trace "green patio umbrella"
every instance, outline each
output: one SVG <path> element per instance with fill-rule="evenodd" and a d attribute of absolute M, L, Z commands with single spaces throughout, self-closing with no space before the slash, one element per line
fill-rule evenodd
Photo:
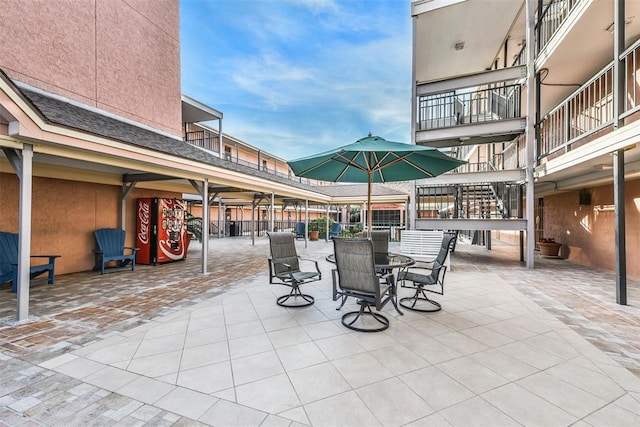
<path fill-rule="evenodd" d="M 321 153 L 287 162 L 289 166 L 296 176 L 333 182 L 368 183 L 367 205 L 369 212 L 367 219 L 368 230 L 371 231 L 371 184 L 376 183 L 404 181 L 434 177 L 441 174 L 454 169 L 465 162 L 446 155 L 434 148 L 390 141 L 380 137 L 370 135 L 351 144 Z"/>

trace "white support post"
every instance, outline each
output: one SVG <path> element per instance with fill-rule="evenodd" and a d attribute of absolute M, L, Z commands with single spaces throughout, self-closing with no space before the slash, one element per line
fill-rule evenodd
<path fill-rule="evenodd" d="M 308 244 L 309 221 L 309 202 L 307 198 L 305 201 L 305 237 L 304 235 L 305 243 L 305 248 L 307 248 Z"/>
<path fill-rule="evenodd" d="M 326 206 L 326 225 L 325 223 L 326 228 L 325 241 L 329 242 L 329 229 L 330 231 L 329 222 L 329 218 L 330 206 L 328 203 Z"/>
<path fill-rule="evenodd" d="M 33 146 L 29 144 L 24 144 L 22 149 L 21 162 L 21 168 L 19 176 L 20 182 L 19 230 L 18 278 L 17 289 L 17 322 L 27 321 L 29 316 L 30 271 L 30 254 L 32 198 L 32 177 Z"/>
<path fill-rule="evenodd" d="M 209 199 L 208 192 L 209 188 L 208 184 L 208 180 L 206 177 L 203 181 L 202 198 L 203 209 L 202 216 L 202 263 L 201 270 L 202 274 L 207 274 L 208 249 L 209 245 L 209 216 L 210 218 Z"/>
<path fill-rule="evenodd" d="M 251 205 L 251 228 L 252 244 L 254 247 L 255 243 L 255 212 L 256 204 L 254 200 Z"/>
<path fill-rule="evenodd" d="M 270 201 L 270 231 L 274 231 L 275 223 L 275 195 L 272 191 Z"/>
<path fill-rule="evenodd" d="M 411 115 L 411 143 L 416 145 L 417 119 L 417 106 L 418 100 L 416 78 L 416 50 L 417 16 L 412 16 L 412 92 Z M 416 182 L 414 179 L 410 184 L 410 194 L 407 207 L 405 211 L 405 229 L 415 229 L 415 219 L 417 216 L 417 212 L 418 206 L 416 202 Z"/>
<path fill-rule="evenodd" d="M 527 36 L 526 46 L 527 50 L 527 114 L 526 137 L 526 212 L 525 216 L 527 221 L 526 267 L 530 269 L 534 268 L 534 252 L 535 244 L 534 221 L 534 178 L 535 144 L 536 144 L 535 135 L 536 106 L 535 79 L 535 0 L 526 0 L 526 14 Z"/>
<path fill-rule="evenodd" d="M 224 229 L 225 231 L 226 225 L 225 217 L 223 213 L 223 208 L 221 198 L 218 198 L 218 211 L 217 215 L 218 233 L 218 239 L 220 239 L 224 236 L 222 235 Z"/>

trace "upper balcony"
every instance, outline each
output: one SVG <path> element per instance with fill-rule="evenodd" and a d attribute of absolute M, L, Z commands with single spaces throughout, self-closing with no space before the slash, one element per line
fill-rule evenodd
<path fill-rule="evenodd" d="M 540 101 L 540 112 L 542 116 L 547 114 L 613 59 L 614 25 L 614 0 L 553 0 L 546 3 L 538 12 L 536 28 L 536 54 L 535 67 L 541 78 L 542 94 Z M 640 35 L 640 2 L 633 0 L 623 0 L 625 11 L 625 47 L 631 46 Z"/>
<path fill-rule="evenodd" d="M 526 66 L 516 66 L 417 85 L 417 118 L 415 140 L 417 144 L 442 148 L 463 145 L 471 145 L 511 141 L 524 132 L 526 122 L 522 115 L 522 81 L 526 74 Z"/>
<path fill-rule="evenodd" d="M 640 38 L 622 54 L 623 61 L 625 88 L 622 95 L 625 99 L 622 115 L 623 124 L 617 131 L 614 126 L 613 60 L 543 117 L 539 124 L 539 140 L 536 149 L 536 158 L 539 164 L 537 171 L 539 177 L 555 173 L 557 180 L 569 172 L 573 175 L 592 175 L 605 169 L 610 169 L 611 159 L 609 153 L 619 148 L 629 148 L 625 157 L 627 162 L 637 162 L 640 158 L 640 148 L 635 147 L 633 142 L 640 126 L 640 42 Z"/>
<path fill-rule="evenodd" d="M 221 158 L 231 163 L 239 164 L 284 178 L 309 185 L 316 186 L 327 185 L 326 182 L 305 178 L 297 177 L 292 173 L 285 161 L 250 145 L 225 135 L 223 140 L 224 150 L 221 150 L 220 143 L 220 139 L 218 133 L 201 124 L 193 124 L 186 127 L 184 134 L 184 141 L 202 148 L 217 154 L 223 151 Z"/>

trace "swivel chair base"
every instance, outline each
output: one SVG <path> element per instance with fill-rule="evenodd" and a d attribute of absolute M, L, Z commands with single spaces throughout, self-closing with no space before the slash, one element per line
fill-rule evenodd
<path fill-rule="evenodd" d="M 305 307 L 314 304 L 314 297 L 310 295 L 302 294 L 300 290 L 297 286 L 292 288 L 291 292 L 287 295 L 279 296 L 276 301 L 279 306 L 294 308 Z"/>
<path fill-rule="evenodd" d="M 361 332 L 379 332 L 389 328 L 389 320 L 384 316 L 382 314 L 373 312 L 370 306 L 360 303 L 361 307 L 359 311 L 354 311 L 346 313 L 342 316 L 342 324 L 349 329 Z M 376 328 L 362 328 L 354 325 L 354 323 L 363 316 L 365 316 L 372 319 L 381 324 L 381 326 Z M 353 320 L 349 321 L 352 316 Z"/>
<path fill-rule="evenodd" d="M 424 289 L 418 288 L 415 293 L 414 296 L 401 298 L 398 304 L 404 308 L 414 311 L 425 312 L 436 312 L 441 310 L 441 304 L 436 301 L 429 299 L 426 295 Z"/>

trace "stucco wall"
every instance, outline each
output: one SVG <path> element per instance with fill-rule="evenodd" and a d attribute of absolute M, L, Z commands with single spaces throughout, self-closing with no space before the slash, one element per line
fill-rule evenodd
<path fill-rule="evenodd" d="M 56 261 L 56 274 L 62 274 L 93 269 L 94 257 L 93 251 L 95 244 L 93 233 L 96 229 L 108 227 L 118 228 L 120 224 L 120 187 L 72 181 L 34 177 L 33 184 L 31 254 L 58 254 L 63 256 Z M 0 231 L 18 232 L 19 182 L 14 174 L 0 173 Z M 180 198 L 181 194 L 153 190 L 134 189 L 127 199 L 127 245 L 135 247 L 135 199 L 141 197 L 155 197 Z"/>
<path fill-rule="evenodd" d="M 552 237 L 564 245 L 561 250 L 561 255 L 573 262 L 609 271 L 614 271 L 615 250 L 614 231 L 613 186 L 609 185 L 585 190 L 591 194 L 591 205 L 579 205 L 579 191 L 544 197 L 544 237 Z M 636 262 L 640 253 L 640 181 L 626 181 L 625 201 L 627 273 L 630 278 L 640 279 L 640 263 Z"/>
<path fill-rule="evenodd" d="M 180 50 L 179 43 L 179 1 L 172 0 L 0 0 L 0 41 L 0 67 L 12 78 L 180 136 L 181 130 Z"/>

